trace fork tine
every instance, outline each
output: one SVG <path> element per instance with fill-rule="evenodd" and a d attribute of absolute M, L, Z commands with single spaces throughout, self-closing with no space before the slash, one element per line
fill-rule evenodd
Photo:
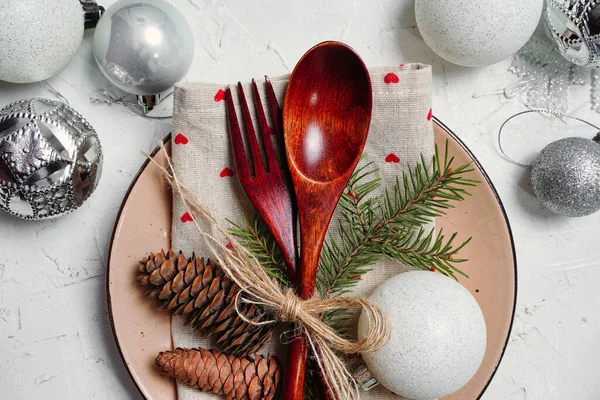
<path fill-rule="evenodd" d="M 283 143 L 283 132 L 281 111 L 279 106 L 277 100 L 272 84 L 269 78 L 265 74 L 265 79 L 269 104 L 271 111 L 275 134 L 280 143 Z M 284 156 L 285 152 L 281 155 Z"/>
<path fill-rule="evenodd" d="M 257 85 L 254 79 L 252 81 L 252 86 L 257 115 L 259 123 L 259 131 L 265 152 L 269 169 L 269 173 L 276 173 L 279 171 L 275 154 L 275 151 L 272 139 L 272 131 L 267 122 Z"/>
<path fill-rule="evenodd" d="M 247 158 L 236 113 L 232 97 L 231 89 L 228 87 L 226 90 L 227 113 L 229 130 L 233 148 L 236 167 L 239 178 L 246 178 L 250 177 L 250 167 Z"/>
<path fill-rule="evenodd" d="M 285 171 L 287 171 L 287 163 L 286 152 L 283 134 L 282 117 L 281 110 L 278 103 L 272 84 L 268 76 L 265 75 L 265 79 L 268 99 L 272 117 L 273 123 L 273 128 L 274 134 L 277 140 L 278 144 L 279 151 L 283 165 Z"/>
<path fill-rule="evenodd" d="M 244 122 L 249 144 L 255 176 L 266 174 L 256 135 L 247 102 L 241 82 L 238 82 L 239 95 Z"/>

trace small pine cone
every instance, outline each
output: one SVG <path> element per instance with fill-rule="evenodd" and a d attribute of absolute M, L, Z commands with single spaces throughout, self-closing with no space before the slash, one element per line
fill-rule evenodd
<path fill-rule="evenodd" d="M 243 356 L 257 352 L 272 335 L 275 324 L 253 325 L 246 322 L 238 314 L 235 308 L 235 297 L 239 291 L 238 287 L 226 274 L 216 262 L 209 260 L 205 263 L 203 258 L 197 258 L 194 253 L 190 259 L 186 259 L 182 252 L 176 253 L 172 250 L 165 254 L 164 250 L 156 254 L 152 254 L 139 262 L 137 280 L 143 286 L 148 286 L 147 293 L 149 297 L 157 299 L 161 308 L 167 310 L 173 315 L 186 315 L 188 325 L 200 330 L 203 335 L 213 337 L 218 345 L 223 351 L 236 356 Z M 257 306 L 239 302 L 239 309 L 246 319 L 257 323 L 273 317 Z"/>
<path fill-rule="evenodd" d="M 269 400 L 275 398 L 281 377 L 280 365 L 278 359 L 273 356 L 264 357 L 256 354 L 252 357 L 245 357 L 239 358 L 212 350 L 196 349 L 183 349 L 179 348 L 172 351 L 161 352 L 156 360 L 156 364 L 167 375 L 174 378 L 179 382 L 200 390 L 226 396 L 226 400 Z"/>

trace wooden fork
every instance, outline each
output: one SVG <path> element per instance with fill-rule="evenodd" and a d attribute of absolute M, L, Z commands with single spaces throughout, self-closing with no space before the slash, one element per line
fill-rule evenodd
<path fill-rule="evenodd" d="M 252 88 L 259 128 L 259 134 L 266 158 L 265 166 L 248 106 L 241 83 L 238 83 L 239 100 L 249 147 L 251 163 L 249 163 L 235 109 L 230 88 L 226 89 L 226 99 L 229 130 L 231 138 L 238 177 L 249 200 L 274 236 L 281 249 L 288 271 L 288 275 L 293 283 L 296 278 L 297 249 L 296 244 L 296 223 L 297 209 L 293 187 L 287 166 L 284 147 L 281 112 L 270 80 L 265 76 L 268 101 L 274 128 L 269 127 L 256 83 L 252 79 Z M 274 136 L 278 139 L 282 165 L 279 164 L 275 151 Z"/>

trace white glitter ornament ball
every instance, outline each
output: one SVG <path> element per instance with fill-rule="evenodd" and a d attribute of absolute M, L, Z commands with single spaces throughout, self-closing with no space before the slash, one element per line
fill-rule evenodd
<path fill-rule="evenodd" d="M 84 24 L 83 8 L 78 0 L 0 0 L 0 80 L 16 83 L 28 83 L 42 81 L 59 73 L 73 58 L 83 38 Z"/>
<path fill-rule="evenodd" d="M 492 64 L 512 56 L 524 45 L 534 32 L 540 20 L 544 4 L 544 0 L 443 0 L 416 0 L 415 7 L 417 23 L 422 37 L 435 53 L 453 63 L 464 66 L 480 66 Z"/>
<path fill-rule="evenodd" d="M 363 359 L 372 375 L 378 382 L 391 391 L 410 399 L 429 400 L 445 396 L 457 391 L 471 379 L 482 362 L 486 347 L 486 327 L 482 312 L 474 297 L 459 283 L 450 278 L 437 273 L 426 271 L 411 271 L 394 277 L 386 281 L 373 292 L 370 299 L 379 305 L 388 316 L 392 324 L 391 340 L 386 346 L 375 352 L 362 354 Z M 363 313 L 359 321 L 358 335 L 361 340 L 368 331 L 368 322 Z"/>

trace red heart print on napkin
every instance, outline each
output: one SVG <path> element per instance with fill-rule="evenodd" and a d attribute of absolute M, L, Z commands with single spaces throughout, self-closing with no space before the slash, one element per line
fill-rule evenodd
<path fill-rule="evenodd" d="M 430 109 L 428 114 L 427 119 L 429 121 L 431 121 L 433 115 L 432 113 L 432 109 Z"/>
<path fill-rule="evenodd" d="M 384 76 L 384 82 L 387 84 L 395 83 L 399 83 L 399 78 L 395 73 L 391 72 Z"/>
<path fill-rule="evenodd" d="M 386 155 L 385 162 L 388 163 L 399 163 L 400 161 L 399 157 L 393 153 L 390 153 L 387 157 Z"/>
<path fill-rule="evenodd" d="M 176 144 L 181 145 L 185 145 L 189 143 L 189 141 L 187 137 L 185 135 L 181 134 L 177 134 L 174 141 L 175 143 Z"/>
<path fill-rule="evenodd" d="M 234 176 L 234 173 L 232 169 L 228 168 L 224 168 L 220 173 L 220 177 L 223 178 L 227 177 Z"/>
<path fill-rule="evenodd" d="M 226 92 L 221 89 L 219 89 L 219 91 L 215 94 L 214 99 L 215 102 L 219 102 L 225 99 Z"/>
<path fill-rule="evenodd" d="M 193 222 L 194 220 L 193 216 L 188 212 L 186 212 L 182 215 L 181 220 L 182 223 Z"/>

